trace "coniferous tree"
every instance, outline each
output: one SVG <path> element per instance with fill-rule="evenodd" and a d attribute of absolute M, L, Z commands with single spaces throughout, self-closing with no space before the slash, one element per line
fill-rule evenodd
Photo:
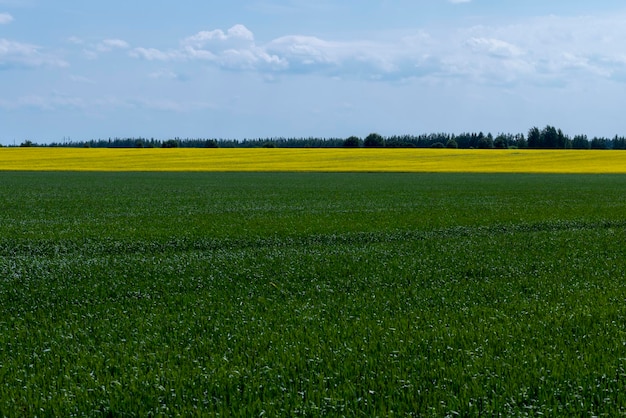
<path fill-rule="evenodd" d="M 529 130 L 528 134 L 527 145 L 528 143 L 528 148 L 542 148 L 541 140 L 542 138 L 541 132 L 538 127 L 533 127 Z"/>
<path fill-rule="evenodd" d="M 589 149 L 590 147 L 590 143 L 586 135 L 575 135 L 572 141 L 572 148 L 575 149 Z"/>

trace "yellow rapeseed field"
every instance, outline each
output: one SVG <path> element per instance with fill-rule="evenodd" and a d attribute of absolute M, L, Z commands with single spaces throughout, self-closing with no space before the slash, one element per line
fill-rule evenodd
<path fill-rule="evenodd" d="M 141 148 L 133 149 L 35 148 L 0 148 L 0 170 L 7 171 L 205 171 L 315 171 L 342 172 L 446 172 L 499 173 L 626 173 L 626 151 L 560 150 L 469 150 L 447 149 L 312 149 L 308 148 L 286 149 L 277 148 L 271 149 L 204 149 L 190 148 L 158 149 Z"/>

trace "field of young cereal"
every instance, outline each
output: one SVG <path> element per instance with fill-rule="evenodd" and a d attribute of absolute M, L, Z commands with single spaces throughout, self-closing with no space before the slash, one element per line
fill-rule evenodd
<path fill-rule="evenodd" d="M 0 171 L 0 416 L 195 416 L 218 415 L 251 416 L 473 416 L 484 415 L 527 416 L 614 416 L 626 414 L 626 232 L 626 175 L 535 174 L 214 172 L 66 172 Z"/>

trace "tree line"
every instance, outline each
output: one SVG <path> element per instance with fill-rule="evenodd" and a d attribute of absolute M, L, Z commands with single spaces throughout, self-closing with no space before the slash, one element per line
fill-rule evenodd
<path fill-rule="evenodd" d="M 40 145 L 28 140 L 20 144 L 21 147 L 41 146 L 52 147 L 130 148 L 259 148 L 263 147 L 296 148 L 338 148 L 342 147 L 355 148 L 359 147 L 372 148 L 440 148 L 486 149 L 626 149 L 626 137 L 616 136 L 612 138 L 600 137 L 589 138 L 585 135 L 577 135 L 573 137 L 564 134 L 561 130 L 549 125 L 544 128 L 532 127 L 526 135 L 522 133 L 514 134 L 499 133 L 495 137 L 490 133 L 463 133 L 459 134 L 443 133 L 435 133 L 415 135 L 395 135 L 385 137 L 377 133 L 372 133 L 364 138 L 353 136 L 346 138 L 288 138 L 280 137 L 237 140 L 229 139 L 174 138 L 163 140 L 151 138 L 113 138 L 83 141 L 68 141 Z"/>

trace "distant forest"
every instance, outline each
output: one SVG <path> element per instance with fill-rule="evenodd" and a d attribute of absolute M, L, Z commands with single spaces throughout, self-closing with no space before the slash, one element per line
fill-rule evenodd
<path fill-rule="evenodd" d="M 287 138 L 281 137 L 235 140 L 231 139 L 199 138 L 177 138 L 162 140 L 151 138 L 115 138 L 81 141 L 66 140 L 60 143 L 40 145 L 28 140 L 21 143 L 19 147 L 43 146 L 47 147 L 116 148 L 280 148 L 338 148 L 342 147 L 391 148 L 452 148 L 477 149 L 626 149 L 626 137 L 615 136 L 614 138 L 594 137 L 590 139 L 585 135 L 567 136 L 559 129 L 549 125 L 542 129 L 535 127 L 531 128 L 527 134 L 499 134 L 494 137 L 491 133 L 463 133 L 459 134 L 437 133 L 414 135 L 397 135 L 385 137 L 376 133 L 371 134 L 364 138 L 353 136 L 346 138 Z"/>

